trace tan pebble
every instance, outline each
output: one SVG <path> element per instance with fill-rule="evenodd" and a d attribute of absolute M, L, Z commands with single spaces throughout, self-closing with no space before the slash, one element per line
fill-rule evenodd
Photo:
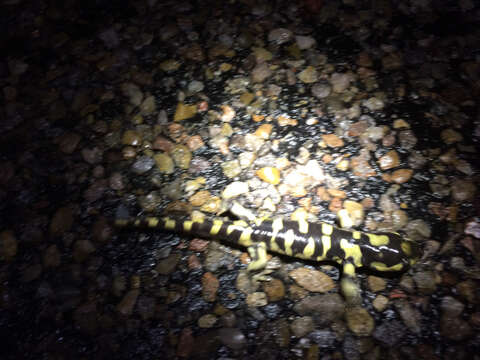
<path fill-rule="evenodd" d="M 172 149 L 171 154 L 171 156 L 176 166 L 177 166 L 182 169 L 188 169 L 189 167 L 192 155 L 189 149 L 184 145 L 177 145 Z"/>
<path fill-rule="evenodd" d="M 220 210 L 221 204 L 221 199 L 218 197 L 212 197 L 203 204 L 200 210 L 204 212 L 212 213 L 216 213 Z"/>
<path fill-rule="evenodd" d="M 0 258 L 1 258 L 7 261 L 11 261 L 16 256 L 18 248 L 18 242 L 13 232 L 14 231 L 7 230 L 0 232 Z"/>
<path fill-rule="evenodd" d="M 259 122 L 263 120 L 265 117 L 265 115 L 255 114 L 252 115 L 252 120 L 255 122 Z"/>
<path fill-rule="evenodd" d="M 331 290 L 335 287 L 335 282 L 326 274 L 320 271 L 310 269 L 306 268 L 299 268 L 290 272 L 289 275 L 296 283 L 304 288 L 309 291 L 314 292 L 318 292 L 323 293 L 327 292 Z"/>
<path fill-rule="evenodd" d="M 333 134 L 325 134 L 327 135 L 322 135 L 323 142 L 324 141 L 327 145 L 327 146 L 335 148 L 338 147 L 342 147 L 345 145 L 344 144 L 343 140 L 338 137 L 337 135 Z"/>
<path fill-rule="evenodd" d="M 173 149 L 174 145 L 172 142 L 164 137 L 160 136 L 157 136 L 154 141 L 152 145 L 152 148 L 155 150 L 160 150 L 168 153 L 169 152 Z"/>
<path fill-rule="evenodd" d="M 266 140 L 269 138 L 273 128 L 273 125 L 271 124 L 263 124 L 255 131 L 255 135 L 261 138 Z"/>
<path fill-rule="evenodd" d="M 194 151 L 199 149 L 203 147 L 204 145 L 204 143 L 200 135 L 194 135 L 189 137 L 188 137 L 186 141 L 186 144 L 190 150 L 190 151 Z"/>
<path fill-rule="evenodd" d="M 338 197 L 338 198 L 342 199 L 346 198 L 346 192 L 342 190 L 334 189 L 327 189 L 328 194 L 334 197 Z"/>
<path fill-rule="evenodd" d="M 279 115 L 276 119 L 280 127 L 281 126 L 296 126 L 298 123 L 298 121 L 296 120 L 283 115 Z"/>
<path fill-rule="evenodd" d="M 448 145 L 450 145 L 454 143 L 459 142 L 463 140 L 463 136 L 459 133 L 456 131 L 452 129 L 446 129 L 441 132 L 441 137 L 444 142 Z"/>
<path fill-rule="evenodd" d="M 371 335 L 375 325 L 374 320 L 367 310 L 361 307 L 358 306 L 354 307 L 347 307 L 346 316 L 347 324 L 349 329 L 357 336 L 367 336 Z"/>
<path fill-rule="evenodd" d="M 279 169 L 279 170 L 283 170 L 289 166 L 290 166 L 290 162 L 287 157 L 283 157 L 281 158 L 277 158 L 275 161 L 275 167 Z"/>
<path fill-rule="evenodd" d="M 322 201 L 330 201 L 330 196 L 325 188 L 326 187 L 319 186 L 316 191 L 317 197 Z"/>
<path fill-rule="evenodd" d="M 189 201 L 192 206 L 200 206 L 204 205 L 211 196 L 210 192 L 207 190 L 201 190 L 203 191 L 199 191 L 193 195 L 189 198 Z"/>
<path fill-rule="evenodd" d="M 391 150 L 381 157 L 378 161 L 379 165 L 382 170 L 387 170 L 399 166 L 400 162 L 399 156 L 397 152 L 395 150 Z"/>
<path fill-rule="evenodd" d="M 174 169 L 174 164 L 172 158 L 168 156 L 168 155 L 164 153 L 159 153 L 161 154 L 155 154 L 154 159 L 159 170 L 159 171 L 164 173 L 169 174 L 173 173 Z"/>
<path fill-rule="evenodd" d="M 370 275 L 372 276 L 368 276 L 367 280 L 369 289 L 373 292 L 378 292 L 384 290 L 386 287 L 386 281 L 380 277 L 374 276 Z"/>
<path fill-rule="evenodd" d="M 135 146 L 140 146 L 142 141 L 142 138 L 140 134 L 135 131 L 131 130 L 126 130 L 128 131 L 125 131 L 122 137 L 122 144 L 126 145 Z"/>
<path fill-rule="evenodd" d="M 392 174 L 392 181 L 398 184 L 401 184 L 406 182 L 410 180 L 413 175 L 413 170 L 411 169 L 401 169 L 394 171 Z"/>
<path fill-rule="evenodd" d="M 373 301 L 372 304 L 375 310 L 379 312 L 383 312 L 387 307 L 389 302 L 389 299 L 386 297 L 382 295 L 378 295 Z"/>
<path fill-rule="evenodd" d="M 333 198 L 330 203 L 328 208 L 331 212 L 336 214 L 340 209 L 341 211 L 342 205 L 342 200 L 339 198 Z"/>
<path fill-rule="evenodd" d="M 263 292 L 253 292 L 255 293 L 248 294 L 247 297 L 246 302 L 248 306 L 253 307 L 259 307 L 264 306 L 268 304 L 267 295 Z"/>
<path fill-rule="evenodd" d="M 277 168 L 271 167 L 266 167 L 259 169 L 256 173 L 256 175 L 262 180 L 271 184 L 276 185 L 280 183 L 280 172 Z"/>
<path fill-rule="evenodd" d="M 174 116 L 174 121 L 178 122 L 179 121 L 193 117 L 197 112 L 197 108 L 196 104 L 188 105 L 190 104 L 185 104 L 181 102 L 178 102 L 176 110 Z"/>
<path fill-rule="evenodd" d="M 285 297 L 285 287 L 282 281 L 278 279 L 272 279 L 271 281 L 267 282 L 264 283 L 264 291 L 266 294 L 270 302 L 278 301 Z"/>
<path fill-rule="evenodd" d="M 222 105 L 221 107 L 223 111 L 223 112 L 220 119 L 224 122 L 231 122 L 234 117 L 235 117 L 236 113 L 234 109 L 231 106 L 227 105 Z"/>
<path fill-rule="evenodd" d="M 184 127 L 180 124 L 174 123 L 172 123 L 168 125 L 168 133 L 169 137 L 175 141 L 177 143 L 182 141 L 186 136 Z"/>
<path fill-rule="evenodd" d="M 393 124 L 393 128 L 395 129 L 408 128 L 406 129 L 410 128 L 410 126 L 404 119 L 396 119 Z"/>
<path fill-rule="evenodd" d="M 255 95 L 249 92 L 244 92 L 240 97 L 240 101 L 245 105 L 249 105 L 253 100 L 255 96 Z"/>
<path fill-rule="evenodd" d="M 336 168 L 341 171 L 347 171 L 349 167 L 349 160 L 345 159 L 342 159 L 336 166 Z"/>
<path fill-rule="evenodd" d="M 208 302 L 212 302 L 216 300 L 218 288 L 219 288 L 219 280 L 210 272 L 206 272 L 202 277 L 202 291 L 203 299 Z"/>

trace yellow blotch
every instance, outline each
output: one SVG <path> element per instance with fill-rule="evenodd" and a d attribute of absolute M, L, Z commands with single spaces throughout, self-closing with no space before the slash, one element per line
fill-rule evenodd
<path fill-rule="evenodd" d="M 379 271 L 385 272 L 388 271 L 398 271 L 402 270 L 403 266 L 402 262 L 395 265 L 388 267 L 385 263 L 377 262 L 372 262 L 370 265 L 370 267 Z"/>
<path fill-rule="evenodd" d="M 175 227 L 175 220 L 173 220 L 169 218 L 165 218 L 164 221 L 165 223 L 164 228 L 168 230 L 173 230 Z"/>
<path fill-rule="evenodd" d="M 367 235 L 371 244 L 374 246 L 377 246 L 388 245 L 390 240 L 389 241 L 389 237 L 386 235 L 381 235 L 371 234 L 367 233 Z"/>
<path fill-rule="evenodd" d="M 401 244 L 402 251 L 408 256 L 411 256 L 412 252 L 411 244 L 406 241 L 403 241 Z"/>
<path fill-rule="evenodd" d="M 295 240 L 295 235 L 293 229 L 289 229 L 285 234 L 285 254 L 289 255 L 290 257 L 293 253 L 292 248 L 292 246 Z"/>
<path fill-rule="evenodd" d="M 248 227 L 246 228 L 244 228 L 240 236 L 239 240 L 239 244 L 243 246 L 248 247 L 252 245 L 251 236 L 252 232 L 253 232 L 252 228 Z"/>
<path fill-rule="evenodd" d="M 220 231 L 222 224 L 223 226 L 223 221 L 221 220 L 215 219 L 214 221 L 213 219 L 213 224 L 210 230 L 210 234 L 212 235 L 216 235 Z"/>
<path fill-rule="evenodd" d="M 347 240 L 345 239 L 341 239 L 340 244 L 341 249 L 343 249 L 345 253 L 345 259 L 351 258 L 353 260 L 353 264 L 358 267 L 363 265 L 362 264 L 362 255 L 361 250 L 359 245 L 351 243 Z"/>
<path fill-rule="evenodd" d="M 299 232 L 305 234 L 307 234 L 308 233 L 309 225 L 307 221 L 305 219 L 299 218 L 298 221 Z"/>
<path fill-rule="evenodd" d="M 355 266 L 353 264 L 349 263 L 345 263 L 343 267 L 343 273 L 351 277 L 355 277 Z"/>
<path fill-rule="evenodd" d="M 322 234 L 330 236 L 333 232 L 333 226 L 329 224 L 326 223 L 322 223 Z"/>
<path fill-rule="evenodd" d="M 283 229 L 283 221 L 281 218 L 277 218 L 273 220 L 272 225 L 272 236 L 271 241 L 274 241 L 279 231 Z"/>
<path fill-rule="evenodd" d="M 321 239 L 322 240 L 323 252 L 321 258 L 322 259 L 318 258 L 318 260 L 321 260 L 326 259 L 327 253 L 330 250 L 331 246 L 331 237 L 329 236 L 323 235 Z"/>
<path fill-rule="evenodd" d="M 159 223 L 159 219 L 155 217 L 148 217 L 147 219 L 147 223 L 149 227 L 156 227 L 158 224 Z"/>
<path fill-rule="evenodd" d="M 238 227 L 248 227 L 248 223 L 246 221 L 242 220 L 237 220 L 232 223 Z"/>
<path fill-rule="evenodd" d="M 273 236 L 270 241 L 270 250 L 274 252 L 280 253 L 281 251 L 281 250 L 275 240 L 275 236 Z"/>
<path fill-rule="evenodd" d="M 183 227 L 185 232 L 190 232 L 192 228 L 193 222 L 193 221 L 188 220 L 183 222 Z"/>
<path fill-rule="evenodd" d="M 118 226 L 122 227 L 123 226 L 127 226 L 129 224 L 129 220 L 125 219 L 119 219 L 115 220 L 115 225 Z"/>
<path fill-rule="evenodd" d="M 353 239 L 358 240 L 361 238 L 361 233 L 358 231 L 353 231 L 352 235 Z"/>
<path fill-rule="evenodd" d="M 313 255 L 315 250 L 315 243 L 313 238 L 309 236 L 307 244 L 304 249 L 303 251 L 303 255 L 306 259 L 310 259 Z"/>

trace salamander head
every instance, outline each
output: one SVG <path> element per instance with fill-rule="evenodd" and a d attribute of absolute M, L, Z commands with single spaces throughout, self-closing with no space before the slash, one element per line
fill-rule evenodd
<path fill-rule="evenodd" d="M 418 244 L 395 233 L 385 233 L 381 234 L 369 235 L 369 243 L 364 245 L 362 250 L 364 257 L 364 265 L 381 272 L 400 271 L 406 270 L 410 266 L 416 263 L 422 255 L 421 250 Z"/>

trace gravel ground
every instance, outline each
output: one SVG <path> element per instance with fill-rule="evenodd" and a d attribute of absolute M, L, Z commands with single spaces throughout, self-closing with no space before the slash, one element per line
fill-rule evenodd
<path fill-rule="evenodd" d="M 189 1 L 34 1 L 8 0 L 1 3 L 0 108 L 0 358 L 13 359 L 480 359 L 480 224 L 479 169 L 480 111 L 475 99 L 480 96 L 480 8 L 473 0 L 286 1 L 223 0 Z M 224 200 L 233 199 L 261 216 L 306 216 L 313 221 L 335 222 L 339 210 L 345 209 L 358 229 L 369 231 L 396 231 L 420 243 L 425 256 L 408 272 L 386 276 L 366 271 L 359 274 L 363 301 L 362 306 L 348 307 L 339 290 L 339 268 L 274 255 L 269 262 L 269 281 L 262 281 L 245 270 L 249 260 L 246 250 L 220 242 L 165 233 L 115 229 L 111 224 L 118 215 L 160 215 L 166 212 L 201 213 L 213 218 Z"/>

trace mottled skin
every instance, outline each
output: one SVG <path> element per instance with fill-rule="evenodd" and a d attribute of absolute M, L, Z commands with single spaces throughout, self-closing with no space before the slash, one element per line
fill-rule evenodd
<path fill-rule="evenodd" d="M 199 237 L 222 240 L 247 247 L 252 260 L 248 267 L 249 271 L 263 269 L 267 261 L 267 250 L 297 258 L 318 261 L 335 261 L 343 267 L 343 273 L 341 281 L 341 289 L 349 303 L 358 303 L 360 299 L 360 291 L 355 281 L 357 268 L 365 267 L 381 272 L 400 271 L 405 270 L 416 262 L 420 255 L 420 250 L 417 244 L 401 237 L 395 233 L 381 233 L 373 234 L 336 228 L 326 223 L 314 223 L 303 220 L 293 221 L 278 219 L 257 220 L 249 223 L 242 220 L 236 221 L 226 221 L 219 219 L 208 220 L 203 218 L 186 220 L 173 217 L 144 217 L 116 220 L 116 225 L 122 227 L 136 227 L 165 230 L 180 233 L 191 234 Z"/>

